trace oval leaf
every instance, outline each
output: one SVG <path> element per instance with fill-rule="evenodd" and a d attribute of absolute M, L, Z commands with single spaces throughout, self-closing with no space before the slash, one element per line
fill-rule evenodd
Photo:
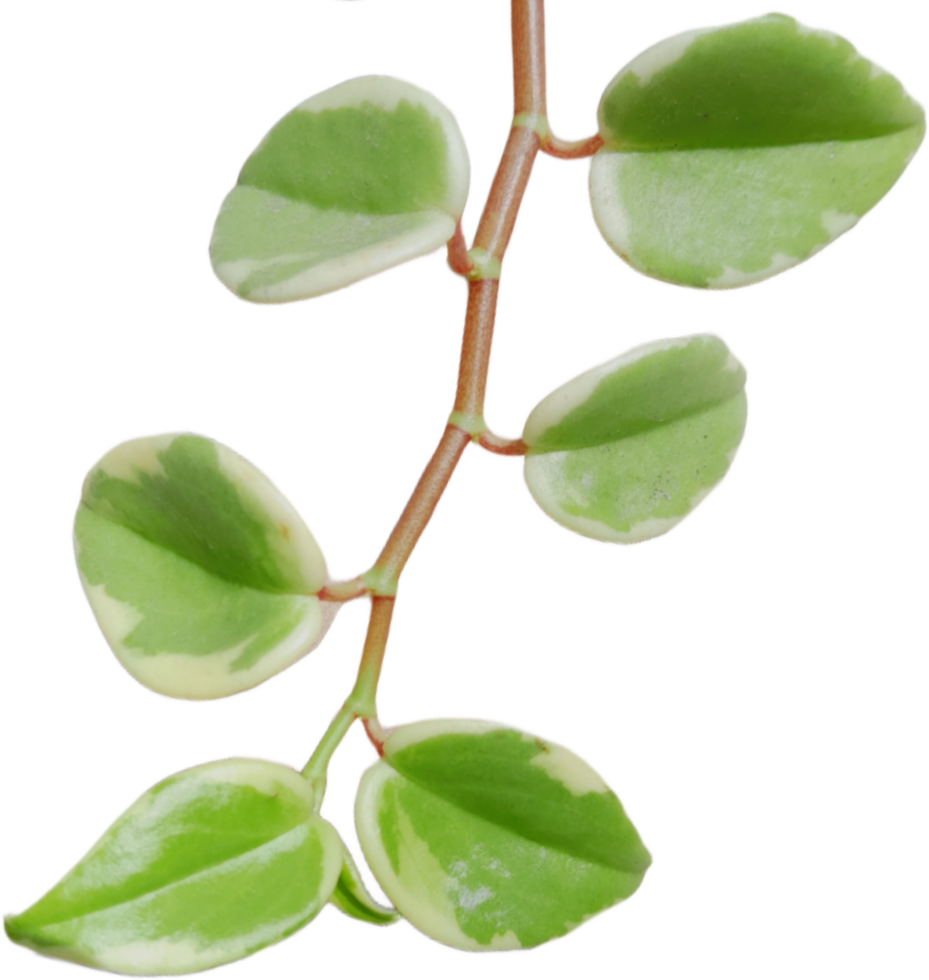
<path fill-rule="evenodd" d="M 859 55 L 848 42 L 829 32 L 807 29 L 789 17 L 773 14 L 739 24 L 685 33 L 664 41 L 640 55 L 613 79 L 602 97 L 598 122 L 605 144 L 592 161 L 590 189 L 595 219 L 609 245 L 640 272 L 663 280 L 696 287 L 729 288 L 763 280 L 810 257 L 856 223 L 894 184 L 919 146 L 925 130 L 924 113 L 896 79 Z"/>
<path fill-rule="evenodd" d="M 743 435 L 746 418 L 745 370 L 720 339 L 706 335 L 649 343 L 572 380 L 545 398 L 529 415 L 522 438 L 529 447 L 524 470 L 528 488 L 541 508 L 557 522 L 583 535 L 607 541 L 634 543 L 665 533 L 686 516 L 725 475 Z"/>
<path fill-rule="evenodd" d="M 228 448 L 201 436 L 170 434 L 125 442 L 103 457 L 87 476 L 75 522 L 75 547 L 82 584 L 105 637 L 123 666 L 147 687 L 167 695 L 193 699 L 222 697 L 254 686 L 306 655 L 319 640 L 331 615 L 316 596 L 326 580 L 325 562 L 313 537 L 295 511 L 263 474 Z"/>
<path fill-rule="evenodd" d="M 95 846 L 53 889 L 24 913 L 4 920 L 10 939 L 45 955 L 115 972 L 142 975 L 190 973 L 239 959 L 284 938 L 311 921 L 331 896 L 342 865 L 342 846 L 336 830 L 313 812 L 313 799 L 308 784 L 292 769 L 259 760 L 234 759 L 189 769 L 156 784 L 111 826 Z"/>
<path fill-rule="evenodd" d="M 451 238 L 467 199 L 470 163 L 462 136 L 452 114 L 428 92 L 391 77 L 373 76 L 350 80 L 303 102 L 274 126 L 244 165 L 235 188 L 224 201 L 215 225 L 210 248 L 213 267 L 220 280 L 241 298 L 259 302 L 283 302 L 316 296 L 339 288 L 440 247 Z"/>
<path fill-rule="evenodd" d="M 565 749 L 527 734 L 485 722 L 445 720 L 416 723 L 397 729 L 385 741 L 383 758 L 364 774 L 356 802 L 356 825 L 364 854 L 383 890 L 411 923 L 432 938 L 460 949 L 479 950 L 532 947 L 567 933 L 589 917 L 630 896 L 639 887 L 651 858 L 616 797 L 588 765 Z"/>

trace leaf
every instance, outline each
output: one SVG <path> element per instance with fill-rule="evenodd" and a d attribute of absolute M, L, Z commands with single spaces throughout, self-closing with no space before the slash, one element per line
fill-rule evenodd
<path fill-rule="evenodd" d="M 638 888 L 651 859 L 616 797 L 588 765 L 564 748 L 518 731 L 479 721 L 444 720 L 417 723 L 396 729 L 385 742 L 383 758 L 364 774 L 356 802 L 356 825 L 364 854 L 383 890 L 412 925 L 432 938 L 460 949 L 481 950 L 532 947 L 569 932 L 587 918 L 630 896 Z"/>
<path fill-rule="evenodd" d="M 706 335 L 649 343 L 577 377 L 546 397 L 529 415 L 522 438 L 529 447 L 524 472 L 529 491 L 546 514 L 573 531 L 601 540 L 632 544 L 665 533 L 686 516 L 725 475 L 743 435 L 746 418 L 745 370 L 720 339 Z"/>
<path fill-rule="evenodd" d="M 170 434 L 125 442 L 104 456 L 88 474 L 75 522 L 75 549 L 84 589 L 105 637 L 123 666 L 147 687 L 167 695 L 193 699 L 222 697 L 257 685 L 302 657 L 318 643 L 331 616 L 316 595 L 326 581 L 325 563 L 316 542 L 300 518 L 269 480 L 247 461 L 220 444 L 199 436 Z"/>
<path fill-rule="evenodd" d="M 672 37 L 645 51 L 610 81 L 599 107 L 599 128 L 606 145 L 592 159 L 590 190 L 595 220 L 609 245 L 636 269 L 656 278 L 694 287 L 729 288 L 763 280 L 810 257 L 854 225 L 894 184 L 920 145 L 925 129 L 924 112 L 897 80 L 858 54 L 850 43 L 829 32 L 808 29 L 787 16 L 774 14 L 726 27 L 698 30 Z"/>
<path fill-rule="evenodd" d="M 343 866 L 330 902 L 343 913 L 351 917 L 370 924 L 379 925 L 393 924 L 401 918 L 397 910 L 382 905 L 373 898 L 368 890 L 348 849 L 343 843 Z"/>
<path fill-rule="evenodd" d="M 292 769 L 260 760 L 233 759 L 188 769 L 155 785 L 116 821 L 92 849 L 53 889 L 24 913 L 5 918 L 6 933 L 14 941 L 47 955 L 110 971 L 139 975 L 191 973 L 244 957 L 291 934 L 314 918 L 333 892 L 342 864 L 342 846 L 336 830 L 315 814 L 309 785 Z"/>
<path fill-rule="evenodd" d="M 382 75 L 352 79 L 305 101 L 276 124 L 245 163 L 236 186 L 225 199 L 216 222 L 210 248 L 214 271 L 223 283 L 242 298 L 258 302 L 286 302 L 327 293 L 438 248 L 452 237 L 467 197 L 470 170 L 466 147 L 454 117 L 433 95 L 405 82 Z"/>

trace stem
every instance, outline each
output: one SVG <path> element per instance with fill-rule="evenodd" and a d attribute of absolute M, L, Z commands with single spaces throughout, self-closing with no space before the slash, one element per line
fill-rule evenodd
<path fill-rule="evenodd" d="M 373 596 L 368 604 L 368 614 L 365 619 L 365 628 L 361 640 L 361 651 L 358 656 L 358 665 L 355 670 L 355 676 L 345 700 L 349 702 L 359 718 L 379 718 L 377 702 L 391 635 L 397 610 L 397 596 Z"/>
<path fill-rule="evenodd" d="M 594 155 L 603 145 L 603 140 L 599 133 L 589 138 L 575 141 L 564 141 L 550 134 L 542 140 L 541 150 L 549 155 L 561 159 L 579 159 Z"/>
<path fill-rule="evenodd" d="M 472 269 L 473 264 L 468 255 L 460 220 L 456 226 L 454 235 L 447 243 L 448 266 L 456 273 L 466 277 Z"/>
<path fill-rule="evenodd" d="M 316 594 L 320 600 L 325 601 L 343 603 L 364 596 L 369 592 L 361 576 L 351 580 L 340 582 L 329 582 Z"/>
<path fill-rule="evenodd" d="M 475 236 L 474 247 L 502 262 L 541 140 L 533 129 L 515 125 L 510 133 Z M 436 506 L 469 440 L 467 433 L 449 425 L 375 565 L 398 578 Z M 499 286 L 497 278 L 472 279 L 470 283 L 454 412 L 482 416 Z M 512 0 L 512 16 L 514 75 L 514 115 L 545 113 L 544 34 L 543 0 Z"/>
<path fill-rule="evenodd" d="M 533 122 L 545 118 L 544 0 L 511 0 L 514 80 L 514 121 L 477 230 L 472 250 L 466 253 L 460 223 L 448 247 L 450 267 L 469 278 L 468 300 L 454 409 L 458 416 L 482 417 L 502 260 L 506 251 L 530 174 L 542 142 Z M 389 588 L 368 587 L 372 597 L 371 616 L 355 687 L 304 771 L 324 785 L 325 767 L 332 752 L 356 716 L 365 720 L 369 735 L 378 745 L 381 730 L 376 717 L 376 693 L 391 624 L 397 581 L 437 505 L 466 447 L 472 440 L 471 434 L 454 424 L 449 424 L 374 566 L 376 580 L 389 584 Z M 504 440 L 484 432 L 478 441 L 492 451 L 515 456 L 526 449 L 520 440 Z"/>
<path fill-rule="evenodd" d="M 546 100 L 546 76 L 544 34 L 544 0 L 512 0 L 511 15 L 514 78 L 514 115 L 525 113 L 535 113 L 543 116 L 547 115 Z"/>
<path fill-rule="evenodd" d="M 397 605 L 396 596 L 374 596 L 368 603 L 368 610 L 354 677 L 348 691 L 331 716 L 319 739 L 300 771 L 300 775 L 311 783 L 315 791 L 315 806 L 317 810 L 324 804 L 329 786 L 329 772 L 333 760 L 361 718 L 369 745 L 380 755 L 383 741 L 377 701 Z"/>
<path fill-rule="evenodd" d="M 358 723 L 358 717 L 348 703 L 351 691 L 349 691 L 332 714 L 309 757 L 300 768 L 300 774 L 313 788 L 313 811 L 318 812 L 326 801 L 326 794 L 329 789 L 329 771 L 332 767 L 332 761 L 338 754 L 352 730 Z"/>
<path fill-rule="evenodd" d="M 402 514 L 376 562 L 377 569 L 393 580 L 398 579 L 420 536 L 428 523 L 461 456 L 470 441 L 470 435 L 448 424 L 432 457 L 427 465 Z"/>
<path fill-rule="evenodd" d="M 528 448 L 521 438 L 509 439 L 495 435 L 489 431 L 485 431 L 478 436 L 477 441 L 480 446 L 488 451 L 499 455 L 510 456 L 521 456 L 526 455 Z"/>

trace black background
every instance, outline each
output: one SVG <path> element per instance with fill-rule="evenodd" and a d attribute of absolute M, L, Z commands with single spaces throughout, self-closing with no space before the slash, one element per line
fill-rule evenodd
<path fill-rule="evenodd" d="M 190 425 L 235 446 L 276 475 L 318 532 L 338 573 L 364 567 L 373 557 L 439 432 L 450 399 L 461 314 L 462 285 L 432 261 L 314 304 L 267 310 L 242 306 L 211 279 L 203 251 L 214 208 L 251 143 L 294 102 L 341 77 L 384 70 L 420 79 L 454 104 L 471 147 L 474 181 L 466 227 L 472 230 L 509 115 L 505 6 L 379 3 L 238 14 L 193 30 L 182 20 L 127 29 L 125 46 L 92 46 L 77 84 L 93 121 L 92 146 L 114 164 L 97 173 L 85 158 L 73 164 L 87 195 L 77 209 L 98 249 L 74 249 L 80 287 L 47 300 L 77 322 L 62 353 L 32 336 L 21 340 L 44 367 L 42 391 L 54 417 L 26 453 L 41 510 L 14 530 L 26 559 L 21 608 L 30 625 L 12 651 L 7 676 L 4 841 L 26 859 L 5 868 L 0 905 L 20 906 L 55 877 L 139 789 L 180 766 L 243 749 L 303 761 L 352 677 L 364 607 L 346 608 L 318 653 L 260 691 L 219 705 L 167 703 L 140 690 L 109 657 L 84 603 L 71 564 L 67 528 L 82 470 L 112 439 L 149 428 Z M 829 481 L 853 463 L 835 447 L 843 425 L 864 413 L 853 381 L 921 303 L 922 164 L 862 229 L 808 266 L 755 290 L 713 297 L 660 287 L 626 271 L 599 241 L 586 211 L 583 167 L 540 163 L 506 268 L 489 404 L 492 424 L 515 432 L 531 402 L 570 372 L 634 340 L 718 325 L 752 366 L 753 415 L 746 447 L 729 482 L 694 520 L 668 540 L 636 549 L 596 547 L 551 526 L 520 488 L 518 465 L 469 454 L 405 578 L 380 702 L 387 720 L 437 712 L 477 712 L 507 717 L 563 739 L 585 753 L 615 781 L 660 858 L 637 901 L 541 956 L 484 959 L 563 968 L 592 953 L 661 961 L 684 953 L 665 937 L 689 934 L 695 917 L 708 927 L 686 941 L 689 956 L 718 955 L 719 937 L 707 921 L 716 900 L 740 917 L 761 857 L 757 829 L 768 788 L 788 778 L 784 725 L 804 723 L 809 676 L 797 683 L 823 624 L 811 597 L 832 561 Z M 587 131 L 603 80 L 634 50 L 684 22 L 657 5 L 595 20 L 587 4 L 550 5 L 552 118 L 566 134 Z M 329 909 L 305 936 L 238 970 L 245 976 L 302 974 L 343 955 L 361 969 L 392 962 L 445 969 L 469 959 L 435 946 L 402 925 L 386 933 L 351 924 Z M 878 22 L 871 10 L 822 6 L 797 12 L 841 27 L 925 94 L 924 67 L 898 25 Z M 349 800 L 367 751 L 356 732 L 335 761 L 326 812 L 353 845 Z M 747 13 L 740 6 L 696 4 L 693 23 Z M 52 967 L 20 956 L 22 975 L 44 977 Z"/>

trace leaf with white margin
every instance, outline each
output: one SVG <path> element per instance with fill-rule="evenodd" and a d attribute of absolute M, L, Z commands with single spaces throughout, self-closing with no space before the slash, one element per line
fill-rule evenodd
<path fill-rule="evenodd" d="M 376 925 L 388 925 L 397 922 L 402 917 L 395 909 L 382 905 L 371 896 L 349 851 L 343 841 L 343 866 L 335 889 L 329 902 L 343 913 L 360 921 Z"/>
<path fill-rule="evenodd" d="M 342 866 L 342 844 L 335 829 L 315 813 L 311 788 L 295 770 L 261 760 L 233 759 L 187 769 L 155 785 L 119 818 L 88 853 L 53 889 L 24 913 L 4 919 L 9 938 L 42 954 L 105 970 L 136 975 L 184 974 L 202 970 L 245 957 L 292 934 L 313 919 L 330 898 Z"/>
<path fill-rule="evenodd" d="M 218 442 L 190 434 L 170 434 L 128 441 L 105 455 L 88 473 L 75 521 L 75 551 L 84 589 L 106 639 L 123 666 L 143 684 L 165 695 L 194 699 L 222 697 L 255 686 L 300 659 L 320 641 L 335 607 L 316 598 L 327 577 L 322 553 L 302 520 L 271 482 L 251 464 Z"/>
<path fill-rule="evenodd" d="M 581 534 L 601 540 L 630 544 L 666 533 L 692 510 L 726 474 L 743 434 L 746 420 L 745 370 L 721 340 L 708 334 L 645 344 L 568 382 L 540 402 L 526 421 L 522 440 L 529 446 L 524 469 L 527 486 L 542 510 L 560 524 Z"/>
<path fill-rule="evenodd" d="M 362 778 L 355 809 L 356 825 L 363 852 L 379 884 L 404 917 L 429 937 L 462 950 L 529 948 L 565 934 L 592 916 L 633 894 L 652 860 L 617 798 L 591 767 L 568 750 L 519 731 L 482 721 L 437 720 L 395 728 L 383 745 L 383 756 Z"/>
<path fill-rule="evenodd" d="M 893 77 L 858 54 L 850 43 L 830 32 L 807 29 L 785 15 L 773 14 L 733 25 L 692 31 L 663 41 L 637 57 L 613 79 L 602 96 L 598 116 L 604 146 L 591 161 L 590 190 L 595 220 L 608 244 L 635 269 L 655 278 L 694 287 L 729 288 L 761 281 L 810 257 L 851 227 L 889 191 L 914 155 L 925 133 L 924 112 Z"/>
<path fill-rule="evenodd" d="M 453 115 L 432 95 L 406 82 L 382 75 L 353 79 L 306 100 L 277 123 L 244 164 L 236 186 L 225 199 L 215 225 L 210 248 L 213 268 L 220 280 L 239 297 L 258 302 L 285 302 L 324 294 L 441 247 L 452 237 L 468 196 L 470 165 L 464 141 Z"/>

